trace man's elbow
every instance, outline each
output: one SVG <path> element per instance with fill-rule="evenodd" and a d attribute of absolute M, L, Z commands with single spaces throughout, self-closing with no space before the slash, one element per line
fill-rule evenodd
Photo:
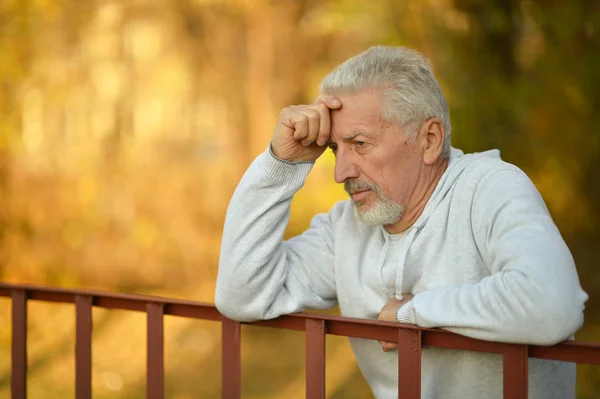
<path fill-rule="evenodd" d="M 215 305 L 217 309 L 221 314 L 230 319 L 242 322 L 253 322 L 262 318 L 246 304 L 240 303 L 232 299 L 231 296 L 225 295 L 217 291 L 215 298 Z"/>
<path fill-rule="evenodd" d="M 570 304 L 564 304 L 548 309 L 537 317 L 537 322 L 531 324 L 532 330 L 535 335 L 533 344 L 539 345 L 550 346 L 563 342 L 573 336 L 581 327 L 584 319 L 582 306 L 577 304 L 572 303 Z"/>

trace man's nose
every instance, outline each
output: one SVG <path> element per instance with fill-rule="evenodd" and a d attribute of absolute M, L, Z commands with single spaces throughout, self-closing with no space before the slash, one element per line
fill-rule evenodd
<path fill-rule="evenodd" d="M 348 179 L 359 178 L 359 171 L 357 166 L 351 156 L 338 149 L 338 151 L 336 155 L 336 159 L 334 173 L 334 178 L 335 182 L 340 183 L 344 183 Z"/>

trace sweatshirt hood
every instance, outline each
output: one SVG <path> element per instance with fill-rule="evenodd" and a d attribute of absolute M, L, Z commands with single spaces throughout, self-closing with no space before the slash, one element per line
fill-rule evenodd
<path fill-rule="evenodd" d="M 419 229 L 423 227 L 433 212 L 452 188 L 465 169 L 474 162 L 483 159 L 501 159 L 500 151 L 496 149 L 490 150 L 483 152 L 466 154 L 461 150 L 452 147 L 447 168 L 440 179 L 431 197 L 427 203 L 421 215 L 410 229 Z"/>
<path fill-rule="evenodd" d="M 399 255 L 397 272 L 396 277 L 396 298 L 401 301 L 402 297 L 403 266 L 408 252 L 418 232 L 426 223 L 440 203 L 452 188 L 465 169 L 474 162 L 483 159 L 500 159 L 500 150 L 490 150 L 485 152 L 468 154 L 465 155 L 463 151 L 452 147 L 447 168 L 440 179 L 431 197 L 428 201 L 422 213 L 415 223 L 405 232 L 405 241 Z M 381 230 L 386 232 L 382 225 Z"/>

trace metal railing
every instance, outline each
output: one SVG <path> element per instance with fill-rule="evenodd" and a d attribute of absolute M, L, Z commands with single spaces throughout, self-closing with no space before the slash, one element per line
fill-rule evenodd
<path fill-rule="evenodd" d="M 12 297 L 12 366 L 11 389 L 13 399 L 25 399 L 27 390 L 27 301 L 32 300 L 75 304 L 76 326 L 75 361 L 75 390 L 77 399 L 91 399 L 92 333 L 92 307 L 146 312 L 147 316 L 147 379 L 146 390 L 148 399 L 164 399 L 164 315 L 169 315 L 222 322 L 222 398 L 241 398 L 241 324 L 302 331 L 306 332 L 306 398 L 325 398 L 325 334 L 398 342 L 398 376 L 399 380 L 398 397 L 402 399 L 420 398 L 421 380 L 421 347 L 426 346 L 503 354 L 503 398 L 526 399 L 528 390 L 528 357 L 600 365 L 600 344 L 569 341 L 550 347 L 499 343 L 472 339 L 442 330 L 420 328 L 413 325 L 343 317 L 302 313 L 283 316 L 272 320 L 249 323 L 240 323 L 222 316 L 212 304 L 149 296 L 54 288 L 0 283 L 0 297 Z"/>

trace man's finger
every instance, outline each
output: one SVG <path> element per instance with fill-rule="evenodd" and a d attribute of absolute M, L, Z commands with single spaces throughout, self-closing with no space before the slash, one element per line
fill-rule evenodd
<path fill-rule="evenodd" d="M 294 131 L 293 138 L 298 141 L 302 140 L 307 137 L 309 133 L 308 128 L 309 130 L 309 122 L 307 116 L 299 112 L 294 110 L 293 114 L 290 118 L 292 126 L 294 127 Z"/>
<path fill-rule="evenodd" d="M 384 352 L 387 352 L 396 349 L 398 345 L 394 342 L 384 341 L 379 341 L 379 342 L 381 345 Z"/>
<path fill-rule="evenodd" d="M 398 345 L 396 343 L 392 342 L 386 342 L 384 347 L 384 351 L 386 352 L 391 351 L 397 348 Z"/>
<path fill-rule="evenodd" d="M 302 142 L 303 146 L 307 146 L 311 144 L 316 141 L 319 135 L 320 123 L 320 114 L 318 111 L 311 109 L 306 109 L 302 112 L 307 116 L 308 124 L 308 134 Z"/>
<path fill-rule="evenodd" d="M 314 103 L 316 104 L 318 103 L 322 103 L 326 105 L 329 109 L 333 109 L 333 110 L 341 108 L 342 104 L 342 103 L 338 96 L 320 94 L 316 99 Z"/>
<path fill-rule="evenodd" d="M 325 145 L 328 141 L 330 136 L 331 123 L 330 118 L 330 111 L 328 107 L 322 102 L 319 106 L 320 119 L 319 134 L 318 132 L 317 144 L 321 146 Z"/>

